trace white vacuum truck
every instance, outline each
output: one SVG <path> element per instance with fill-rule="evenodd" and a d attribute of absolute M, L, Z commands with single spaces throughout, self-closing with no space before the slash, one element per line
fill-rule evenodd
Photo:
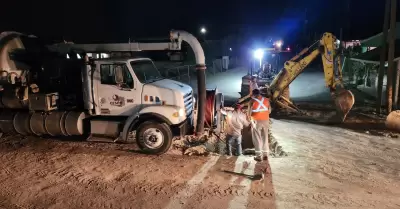
<path fill-rule="evenodd" d="M 81 44 L 65 43 L 48 46 L 41 44 L 38 38 L 15 32 L 5 32 L 0 35 L 0 75 L 1 95 L 0 132 L 5 133 L 16 133 L 24 135 L 77 136 L 87 136 L 88 140 L 92 139 L 128 141 L 130 134 L 135 133 L 138 145 L 143 151 L 152 154 L 162 154 L 170 148 L 173 136 L 186 134 L 193 129 L 194 102 L 193 91 L 190 86 L 176 81 L 162 78 L 152 61 L 147 58 L 118 58 L 96 59 L 99 54 L 114 52 L 128 52 L 146 50 L 180 50 L 181 40 L 187 41 L 192 47 L 195 53 L 198 64 L 204 66 L 204 53 L 199 43 L 192 35 L 182 31 L 171 31 L 171 43 L 136 43 L 114 44 Z"/>

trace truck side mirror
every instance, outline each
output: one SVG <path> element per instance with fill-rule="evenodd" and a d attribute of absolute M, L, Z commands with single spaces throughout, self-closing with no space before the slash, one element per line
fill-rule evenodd
<path fill-rule="evenodd" d="M 115 69 L 115 75 L 114 77 L 116 84 L 123 84 L 124 82 L 123 72 L 123 68 L 120 66 L 116 66 Z"/>

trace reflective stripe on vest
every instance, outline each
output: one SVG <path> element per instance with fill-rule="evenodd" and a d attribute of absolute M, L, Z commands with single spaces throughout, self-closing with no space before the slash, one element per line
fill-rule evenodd
<path fill-rule="evenodd" d="M 269 110 L 268 107 L 265 106 L 264 103 L 263 104 L 265 98 L 263 96 L 262 100 L 256 99 L 258 98 L 253 97 L 252 99 L 258 102 L 258 106 L 257 109 L 254 110 L 253 108 L 252 112 L 265 112 Z"/>

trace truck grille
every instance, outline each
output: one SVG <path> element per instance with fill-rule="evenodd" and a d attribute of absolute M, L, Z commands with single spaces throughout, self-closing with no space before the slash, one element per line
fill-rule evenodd
<path fill-rule="evenodd" d="M 190 117 L 193 113 L 194 106 L 193 101 L 193 93 L 192 91 L 184 95 L 184 102 L 186 114 L 187 117 Z"/>

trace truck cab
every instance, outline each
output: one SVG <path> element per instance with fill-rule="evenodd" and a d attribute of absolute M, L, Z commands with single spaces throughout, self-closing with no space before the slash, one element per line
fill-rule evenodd
<path fill-rule="evenodd" d="M 119 132 L 122 140 L 128 140 L 129 135 L 136 130 L 136 138 L 141 149 L 151 152 L 160 152 L 163 143 L 167 143 L 165 148 L 169 148 L 168 143 L 172 142 L 171 136 L 178 135 L 182 135 L 188 133 L 193 125 L 194 106 L 193 101 L 193 89 L 188 85 L 168 79 L 163 78 L 153 62 L 147 58 L 126 58 L 122 59 L 109 59 L 93 60 L 88 63 L 83 74 L 85 109 L 90 110 L 89 113 L 93 116 L 99 116 L 91 121 L 91 134 L 108 135 Z M 123 120 L 109 120 L 109 118 L 123 118 Z M 121 128 L 121 132 L 110 127 Z M 103 128 L 106 123 L 108 128 Z M 116 124 L 122 124 L 123 128 Z M 114 126 L 109 124 L 115 122 Z"/>
<path fill-rule="evenodd" d="M 171 147 L 173 135 L 183 135 L 193 131 L 194 105 L 193 91 L 191 87 L 179 82 L 163 78 L 151 60 L 147 58 L 132 58 L 132 52 L 145 51 L 180 51 L 182 39 L 190 44 L 196 55 L 196 66 L 203 67 L 205 62 L 205 56 L 200 44 L 194 36 L 184 31 L 169 31 L 169 42 L 145 43 L 132 42 L 123 43 L 75 44 L 71 42 L 64 42 L 45 46 L 37 37 L 11 31 L 0 33 L 0 68 L 3 72 L 0 76 L 0 133 L 44 136 L 88 136 L 87 141 L 131 141 L 133 136 L 142 150 L 151 154 L 162 154 Z M 89 54 L 94 55 L 96 59 L 90 58 Z"/>

